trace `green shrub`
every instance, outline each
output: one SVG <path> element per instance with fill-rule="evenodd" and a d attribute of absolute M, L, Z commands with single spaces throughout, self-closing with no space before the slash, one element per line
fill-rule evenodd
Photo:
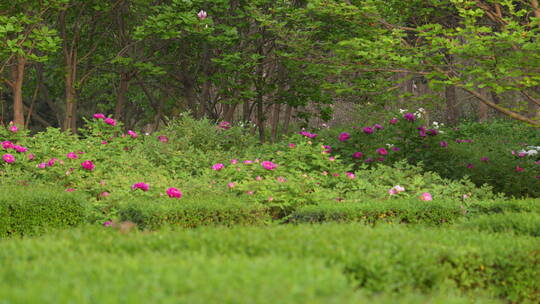
<path fill-rule="evenodd" d="M 52 188 L 30 186 L 26 187 L 0 186 L 0 236 L 5 236 L 35 234 L 51 228 L 61 228 L 80 224 L 85 221 L 89 211 L 86 196 L 75 192 L 70 193 Z"/>
<path fill-rule="evenodd" d="M 337 203 L 306 206 L 299 208 L 292 213 L 287 220 L 292 223 L 302 223 L 306 222 L 311 223 L 334 221 L 345 222 L 355 221 L 373 224 L 380 222 L 391 222 L 417 224 L 438 225 L 445 223 L 452 223 L 464 216 L 464 210 L 460 204 L 455 202 L 425 202 L 417 200 L 397 200 L 354 203 Z"/>
<path fill-rule="evenodd" d="M 153 230 L 167 224 L 170 225 L 190 228 L 207 225 L 259 225 L 271 220 L 266 210 L 263 206 L 255 204 L 246 204 L 238 203 L 228 200 L 220 200 L 214 197 L 205 197 L 204 201 L 192 199 L 183 200 L 161 199 L 148 200 L 142 199 L 135 199 L 120 206 L 118 214 L 120 220 L 134 222 L 139 228 Z"/>
<path fill-rule="evenodd" d="M 102 254 L 108 258 L 115 255 L 133 257 L 155 253 L 160 257 L 174 255 L 178 263 L 188 254 L 216 257 L 225 256 L 231 257 L 244 256 L 254 259 L 271 256 L 283 257 L 291 260 L 292 265 L 298 260 L 324 260 L 331 268 L 338 267 L 359 288 L 367 292 L 396 294 L 414 291 L 424 294 L 444 290 L 468 293 L 480 292 L 489 297 L 500 297 L 514 302 L 527 303 L 538 303 L 540 294 L 537 279 L 540 275 L 540 257 L 538 253 L 540 242 L 537 238 L 504 234 L 472 233 L 459 229 L 431 229 L 416 227 L 382 225 L 372 228 L 359 224 L 326 224 L 322 225 L 291 225 L 256 227 L 202 227 L 197 229 L 121 234 L 108 228 L 77 230 L 69 232 L 59 232 L 37 239 L 0 241 L 0 261 L 19 261 L 32 264 L 36 272 L 40 272 L 43 267 L 35 267 L 35 257 L 39 256 L 48 261 L 47 257 L 68 257 L 88 264 L 84 257 L 93 254 Z M 57 282 L 72 282 L 70 277 L 79 278 L 86 274 L 73 272 Z M 0 277 L 12 279 L 18 275 L 25 277 L 29 274 L 21 270 Z M 115 277 L 130 278 L 129 273 L 113 272 Z M 140 267 L 145 267 L 143 263 L 132 262 Z M 145 284 L 153 284 L 151 279 Z M 95 276 L 100 273 L 96 268 Z"/>
<path fill-rule="evenodd" d="M 540 214 L 536 213 L 505 213 L 501 214 L 484 215 L 470 220 L 463 224 L 462 226 L 469 229 L 476 229 L 481 231 L 496 232 L 505 232 L 517 234 L 532 235 L 530 236 L 540 237 Z"/>

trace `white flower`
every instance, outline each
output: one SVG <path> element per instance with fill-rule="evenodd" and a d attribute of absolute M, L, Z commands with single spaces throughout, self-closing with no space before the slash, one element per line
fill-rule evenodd
<path fill-rule="evenodd" d="M 401 109 L 398 111 L 402 114 L 406 112 L 408 112 L 408 110 L 406 109 Z"/>

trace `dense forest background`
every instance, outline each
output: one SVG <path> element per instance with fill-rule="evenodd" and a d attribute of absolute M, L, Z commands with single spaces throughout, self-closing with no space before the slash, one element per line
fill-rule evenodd
<path fill-rule="evenodd" d="M 342 0 L 153 0 L 0 0 L 0 117 L 4 126 L 12 121 L 18 126 L 38 130 L 48 127 L 57 127 L 75 132 L 92 113 L 102 112 L 124 122 L 127 127 L 153 132 L 170 118 L 188 113 L 195 117 L 241 124 L 259 134 L 261 141 L 273 140 L 295 127 L 345 123 L 362 120 L 370 121 L 390 111 L 425 108 L 429 119 L 454 124 L 462 119 L 487 120 L 493 117 L 507 117 L 540 126 L 540 8 L 537 0 Z"/>

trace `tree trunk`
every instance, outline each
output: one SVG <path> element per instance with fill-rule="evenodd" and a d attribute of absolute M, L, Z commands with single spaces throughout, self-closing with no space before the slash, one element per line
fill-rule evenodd
<path fill-rule="evenodd" d="M 457 102 L 457 91 L 455 86 L 453 85 L 448 85 L 445 89 L 446 106 L 447 118 L 447 124 L 451 125 L 455 125 L 458 123 L 459 117 L 459 108 Z"/>
<path fill-rule="evenodd" d="M 123 120 L 124 116 L 124 110 L 127 99 L 127 92 L 128 92 L 130 76 L 129 73 L 123 72 L 121 74 L 120 72 L 120 77 L 119 88 L 117 94 L 117 102 L 115 108 L 115 112 L 114 117 L 119 120 Z"/>
<path fill-rule="evenodd" d="M 12 87 L 13 99 L 13 121 L 19 128 L 24 128 L 25 124 L 24 113 L 24 108 L 22 90 L 24 78 L 24 72 L 26 63 L 26 59 L 22 57 L 18 57 L 16 63 L 12 68 L 12 77 L 13 83 Z"/>
<path fill-rule="evenodd" d="M 286 111 L 285 114 L 284 126 L 283 127 L 282 134 L 285 134 L 289 132 L 289 126 L 292 115 L 292 112 L 293 108 L 291 105 L 287 105 Z"/>
<path fill-rule="evenodd" d="M 76 133 L 76 91 L 75 87 L 76 71 L 76 67 L 75 60 L 69 60 L 69 58 L 66 62 L 65 85 L 65 92 L 66 106 L 65 117 L 63 126 L 63 130 L 70 130 L 74 133 Z"/>
<path fill-rule="evenodd" d="M 275 143 L 277 139 L 278 136 L 279 124 L 280 113 L 281 105 L 280 103 L 277 103 L 273 105 L 274 108 L 272 120 L 272 124 L 271 139 L 272 143 Z"/>

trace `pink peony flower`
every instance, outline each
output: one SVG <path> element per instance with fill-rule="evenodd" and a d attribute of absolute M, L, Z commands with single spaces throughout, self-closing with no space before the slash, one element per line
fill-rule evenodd
<path fill-rule="evenodd" d="M 390 124 L 395 125 L 393 124 L 397 124 L 398 120 L 398 119 L 394 117 L 394 119 L 393 117 L 390 121 Z"/>
<path fill-rule="evenodd" d="M 399 192 L 394 188 L 392 188 L 388 190 L 389 195 L 395 195 Z"/>
<path fill-rule="evenodd" d="M 356 177 L 354 173 L 350 172 L 347 172 L 345 173 L 347 177 L 351 179 L 355 179 L 355 177 Z"/>
<path fill-rule="evenodd" d="M 87 160 L 83 162 L 82 161 L 81 165 L 83 168 L 84 169 L 89 171 L 93 171 L 95 167 L 95 166 L 92 161 L 88 160 Z"/>
<path fill-rule="evenodd" d="M 489 158 L 487 157 L 482 157 L 481 160 L 483 162 L 489 162 Z"/>
<path fill-rule="evenodd" d="M 523 158 L 523 157 L 527 156 L 527 153 L 525 152 L 520 152 L 519 151 L 518 156 Z"/>
<path fill-rule="evenodd" d="M 467 164 L 467 168 L 470 169 L 474 168 L 474 165 L 472 163 L 468 163 L 470 164 Z"/>
<path fill-rule="evenodd" d="M 167 136 L 163 135 L 160 135 L 157 137 L 160 142 L 168 142 L 168 140 Z"/>
<path fill-rule="evenodd" d="M 382 125 L 378 124 L 375 124 L 373 127 L 374 129 L 381 130 L 383 129 Z"/>
<path fill-rule="evenodd" d="M 233 182 L 231 182 L 227 184 L 227 186 L 230 190 L 231 189 L 235 187 L 235 183 Z"/>
<path fill-rule="evenodd" d="M 179 189 L 172 187 L 171 187 L 167 189 L 166 194 L 171 198 L 176 198 L 180 199 L 182 197 L 182 193 Z"/>
<path fill-rule="evenodd" d="M 245 164 L 251 164 L 254 162 L 250 160 L 246 160 L 242 162 Z"/>
<path fill-rule="evenodd" d="M 276 179 L 279 183 L 283 183 L 287 181 L 287 179 L 281 176 L 278 176 L 280 177 L 276 177 L 278 178 Z"/>
<path fill-rule="evenodd" d="M 1 144 L 3 149 L 10 149 L 14 148 L 14 144 L 12 142 L 8 141 L 3 141 Z"/>
<path fill-rule="evenodd" d="M 33 160 L 35 158 L 34 154 L 30 153 L 29 155 L 28 153 L 28 158 L 29 160 Z"/>
<path fill-rule="evenodd" d="M 270 161 L 263 161 L 261 164 L 262 167 L 268 170 L 274 170 L 277 166 L 276 164 Z"/>
<path fill-rule="evenodd" d="M 423 201 L 432 201 L 433 198 L 432 197 L 430 193 L 425 192 L 420 195 L 420 199 Z"/>
<path fill-rule="evenodd" d="M 414 114 L 409 112 L 409 113 L 404 114 L 403 117 L 405 119 L 412 122 L 413 121 L 416 119 L 414 115 Z"/>
<path fill-rule="evenodd" d="M 438 131 L 435 129 L 428 129 L 426 132 L 427 134 L 431 136 L 435 136 L 438 135 Z"/>
<path fill-rule="evenodd" d="M 16 145 L 12 148 L 15 150 L 20 153 L 23 153 L 28 151 L 29 150 L 25 147 L 23 147 L 19 145 Z"/>
<path fill-rule="evenodd" d="M 346 132 L 344 132 L 340 134 L 338 138 L 339 141 L 343 142 L 349 139 L 350 138 L 350 134 Z"/>
<path fill-rule="evenodd" d="M 255 179 L 255 180 L 260 181 L 263 179 L 261 176 L 257 176 Z"/>
<path fill-rule="evenodd" d="M 247 191 L 247 193 L 246 191 L 247 195 L 252 195 L 255 193 L 252 191 Z"/>
<path fill-rule="evenodd" d="M 297 146 L 293 143 L 290 143 L 288 144 L 289 148 L 294 148 Z"/>
<path fill-rule="evenodd" d="M 446 141 L 442 141 L 439 143 L 441 147 L 445 148 L 448 147 L 448 143 Z"/>
<path fill-rule="evenodd" d="M 9 154 L 4 154 L 2 157 L 2 158 L 5 162 L 10 164 L 16 161 L 15 160 L 15 159 L 13 155 Z"/>
<path fill-rule="evenodd" d="M 73 152 L 69 152 L 67 155 L 67 158 L 72 159 L 77 159 L 78 157 L 78 155 L 77 154 Z"/>
<path fill-rule="evenodd" d="M 129 136 L 131 136 L 133 138 L 137 138 L 138 136 L 138 135 L 135 131 L 129 130 L 127 132 Z"/>
<path fill-rule="evenodd" d="M 367 134 L 372 134 L 374 132 L 373 128 L 369 127 L 364 127 L 363 130 L 364 133 Z"/>
<path fill-rule="evenodd" d="M 96 119 L 104 119 L 107 117 L 103 114 L 101 113 L 97 113 L 93 115 L 93 118 Z"/>
<path fill-rule="evenodd" d="M 231 128 L 231 123 L 227 121 L 223 121 L 219 123 L 218 127 L 222 129 L 227 130 Z"/>
<path fill-rule="evenodd" d="M 103 197 L 107 197 L 111 194 L 109 192 L 105 191 L 101 193 L 100 196 Z"/>
<path fill-rule="evenodd" d="M 233 159 L 229 162 L 231 162 L 231 164 L 237 164 L 238 163 L 238 159 Z"/>
<path fill-rule="evenodd" d="M 110 221 L 107 221 L 103 223 L 103 226 L 106 227 L 110 227 L 114 224 Z"/>
<path fill-rule="evenodd" d="M 58 159 L 56 158 L 52 158 L 47 162 L 47 166 L 50 167 L 54 166 L 56 162 Z"/>
<path fill-rule="evenodd" d="M 47 167 L 47 164 L 45 163 L 41 163 L 37 165 L 38 168 L 43 169 Z"/>
<path fill-rule="evenodd" d="M 405 191 L 405 188 L 399 185 L 397 185 L 393 187 L 397 192 L 401 192 Z"/>
<path fill-rule="evenodd" d="M 212 169 L 216 171 L 220 171 L 220 170 L 224 169 L 224 165 L 221 163 L 217 163 L 213 165 L 212 168 Z"/>
<path fill-rule="evenodd" d="M 18 127 L 15 125 L 11 125 L 9 128 L 10 131 L 14 133 L 17 133 L 18 131 Z"/>
<path fill-rule="evenodd" d="M 100 143 L 103 145 L 105 145 L 109 143 L 105 140 L 104 140 Z"/>
<path fill-rule="evenodd" d="M 358 159 L 362 158 L 363 157 L 363 153 L 361 152 L 354 152 L 352 155 L 353 158 Z"/>
<path fill-rule="evenodd" d="M 116 126 L 116 121 L 114 119 L 110 118 L 105 118 L 104 121 L 105 123 L 110 125 L 112 126 Z"/>
<path fill-rule="evenodd" d="M 141 190 L 146 192 L 147 190 L 148 192 L 149 186 L 148 184 L 143 182 L 140 182 L 138 183 L 133 184 L 131 188 L 133 189 L 131 190 L 141 189 Z"/>
<path fill-rule="evenodd" d="M 72 192 L 76 190 L 73 188 L 68 188 L 67 187 L 66 192 Z"/>
<path fill-rule="evenodd" d="M 384 148 L 379 148 L 375 151 L 380 155 L 384 155 L 383 156 L 388 154 L 388 151 Z"/>
<path fill-rule="evenodd" d="M 334 156 L 330 156 L 329 159 L 329 161 L 333 161 L 331 162 L 335 161 L 335 157 Z"/>
<path fill-rule="evenodd" d="M 517 172 L 521 172 L 525 171 L 525 169 L 521 167 L 519 165 L 515 167 L 515 171 Z"/>
<path fill-rule="evenodd" d="M 201 20 L 203 20 L 207 18 L 207 12 L 203 10 L 200 10 L 197 15 L 197 17 Z"/>

